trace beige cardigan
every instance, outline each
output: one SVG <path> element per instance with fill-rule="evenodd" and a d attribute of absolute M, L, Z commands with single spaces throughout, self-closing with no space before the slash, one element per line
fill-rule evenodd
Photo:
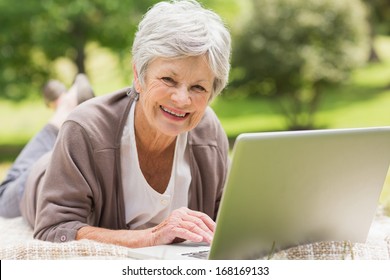
<path fill-rule="evenodd" d="M 134 101 L 135 95 L 131 88 L 127 88 L 114 93 L 93 99 L 78 106 L 61 128 L 57 142 L 52 153 L 46 155 L 35 164 L 27 181 L 24 195 L 21 204 L 22 214 L 34 228 L 34 237 L 43 240 L 61 242 L 74 240 L 78 229 L 87 225 L 102 227 L 112 229 L 126 229 L 125 215 L 120 163 L 120 143 L 123 129 L 127 119 L 131 105 Z M 215 219 L 216 217 L 228 168 L 228 141 L 225 133 L 213 111 L 208 107 L 203 118 L 197 127 L 188 133 L 188 145 L 190 156 L 190 165 L 192 179 L 189 192 L 189 208 L 203 212 Z M 137 200 L 133 203 L 142 203 Z"/>

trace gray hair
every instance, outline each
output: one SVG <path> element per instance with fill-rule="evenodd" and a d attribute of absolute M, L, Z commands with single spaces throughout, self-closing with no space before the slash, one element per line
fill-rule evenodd
<path fill-rule="evenodd" d="M 138 27 L 135 37 L 132 50 L 132 58 L 138 73 L 139 83 L 143 85 L 148 64 L 157 58 L 177 58 L 189 56 L 195 56 L 206 55 L 210 67 L 215 77 L 211 99 L 218 95 L 227 84 L 230 68 L 231 38 L 229 32 L 219 16 L 211 10 L 204 9 L 197 1 L 193 0 L 178 1 L 174 0 L 169 2 L 160 2 L 153 6 L 144 16 Z"/>

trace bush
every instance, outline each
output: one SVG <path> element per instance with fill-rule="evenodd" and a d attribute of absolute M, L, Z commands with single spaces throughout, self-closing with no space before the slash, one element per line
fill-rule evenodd
<path fill-rule="evenodd" d="M 336 85 L 346 80 L 351 70 L 363 64 L 367 59 L 369 37 L 365 6 L 358 0 L 252 0 L 253 8 L 252 16 L 239 35 L 235 36 L 233 52 L 231 88 L 250 96 L 267 96 L 276 97 L 290 129 L 309 128 L 313 127 L 313 116 L 318 106 L 322 90 L 325 86 Z"/>

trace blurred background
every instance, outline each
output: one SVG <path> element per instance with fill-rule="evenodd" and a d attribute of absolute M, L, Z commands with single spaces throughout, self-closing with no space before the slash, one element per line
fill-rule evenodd
<path fill-rule="evenodd" d="M 232 66 L 229 85 L 212 105 L 232 143 L 238 134 L 244 132 L 382 126 L 390 126 L 390 0 L 202 0 L 202 4 L 220 14 L 231 31 L 233 39 Z M 70 86 L 76 74 L 82 72 L 87 74 L 97 95 L 102 95 L 132 84 L 131 56 L 130 51 L 137 23 L 150 6 L 159 1 L 153 0 L 85 0 L 69 1 L 63 0 L 19 1 L 0 0 L 0 181 L 4 178 L 7 169 L 27 141 L 42 128 L 53 112 L 44 105 L 41 88 L 48 79 L 57 79 Z M 390 207 L 390 180 L 389 175 L 380 201 Z"/>

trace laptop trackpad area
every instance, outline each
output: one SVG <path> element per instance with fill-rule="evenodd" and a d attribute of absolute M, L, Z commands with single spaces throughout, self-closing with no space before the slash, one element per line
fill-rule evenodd
<path fill-rule="evenodd" d="M 163 245 L 155 246 L 133 249 L 130 250 L 130 257 L 134 256 L 133 257 L 141 259 L 164 259 L 168 260 L 187 259 L 187 260 L 192 259 L 200 259 L 202 258 L 207 259 L 208 254 L 210 247 L 207 243 L 203 243 L 183 242 L 184 243 L 179 243 L 167 245 Z"/>

